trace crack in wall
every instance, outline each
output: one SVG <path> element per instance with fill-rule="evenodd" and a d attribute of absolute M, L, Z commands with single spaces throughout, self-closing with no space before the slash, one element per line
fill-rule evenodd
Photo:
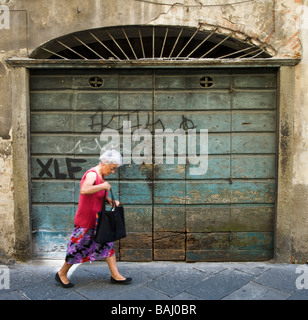
<path fill-rule="evenodd" d="M 196 3 L 200 3 L 197 5 L 190 5 L 182 3 L 176 3 L 172 4 L 168 3 L 163 3 L 147 0 L 134 0 L 134 1 L 146 3 L 156 5 L 166 6 L 170 6 L 179 5 L 185 7 L 189 7 L 193 8 L 194 7 L 200 8 L 201 7 L 216 7 L 229 6 L 243 4 L 254 2 L 257 0 L 243 0 L 235 2 L 233 2 L 225 4 L 204 4 L 200 1 L 195 0 Z"/>

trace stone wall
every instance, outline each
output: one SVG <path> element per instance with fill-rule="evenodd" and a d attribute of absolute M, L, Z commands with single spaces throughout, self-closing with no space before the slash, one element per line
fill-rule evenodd
<path fill-rule="evenodd" d="M 0 211 L 0 218 L 1 222 L 0 227 L 0 261 L 8 262 L 12 256 L 14 252 L 14 240 L 15 236 L 14 227 L 14 212 L 13 189 L 12 160 L 11 139 L 3 140 L 5 139 L 0 138 L 0 204 L 1 202 Z"/>

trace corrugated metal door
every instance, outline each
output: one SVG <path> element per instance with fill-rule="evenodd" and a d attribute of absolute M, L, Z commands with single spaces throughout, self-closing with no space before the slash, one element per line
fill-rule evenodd
<path fill-rule="evenodd" d="M 191 175 L 191 163 L 179 164 L 175 155 L 175 164 L 128 164 L 122 167 L 116 175 L 110 178 L 112 186 L 125 206 L 128 236 L 116 244 L 120 259 L 131 261 L 170 260 L 205 261 L 264 260 L 272 258 L 276 184 L 276 72 L 267 69 L 173 70 L 94 70 L 36 71 L 31 73 L 31 144 L 33 240 L 35 256 L 39 258 L 63 258 L 71 230 L 78 200 L 80 177 L 90 166 L 96 166 L 101 147 L 107 143 L 100 140 L 100 133 L 107 128 L 119 130 L 123 142 L 123 121 L 131 121 L 132 134 L 138 129 L 148 129 L 152 134 L 152 149 L 153 163 L 155 156 L 154 129 L 197 129 L 208 129 L 208 171 L 201 175 Z M 132 141 L 132 149 L 140 147 L 143 141 Z"/>

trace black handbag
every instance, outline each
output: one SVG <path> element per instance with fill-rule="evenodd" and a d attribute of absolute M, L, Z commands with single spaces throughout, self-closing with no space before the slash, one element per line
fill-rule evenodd
<path fill-rule="evenodd" d="M 106 210 L 106 191 L 104 197 L 101 211 L 97 213 L 96 217 L 96 224 L 94 236 L 94 241 L 101 244 L 105 244 L 111 242 L 113 242 L 122 238 L 126 237 L 125 221 L 124 216 L 124 209 L 122 205 L 116 206 L 113 194 L 111 188 L 110 190 L 111 196 L 113 203 L 112 209 L 110 211 Z"/>

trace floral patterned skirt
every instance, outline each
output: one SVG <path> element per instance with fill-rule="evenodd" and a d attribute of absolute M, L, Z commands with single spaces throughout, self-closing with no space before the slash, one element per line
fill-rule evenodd
<path fill-rule="evenodd" d="M 102 258 L 106 258 L 110 257 L 115 254 L 113 242 L 107 243 L 103 245 L 98 243 L 93 240 L 94 236 L 94 229 L 83 228 L 79 226 L 75 226 L 68 244 L 67 249 L 65 261 L 70 264 L 82 263 L 88 261 L 94 261 Z"/>

